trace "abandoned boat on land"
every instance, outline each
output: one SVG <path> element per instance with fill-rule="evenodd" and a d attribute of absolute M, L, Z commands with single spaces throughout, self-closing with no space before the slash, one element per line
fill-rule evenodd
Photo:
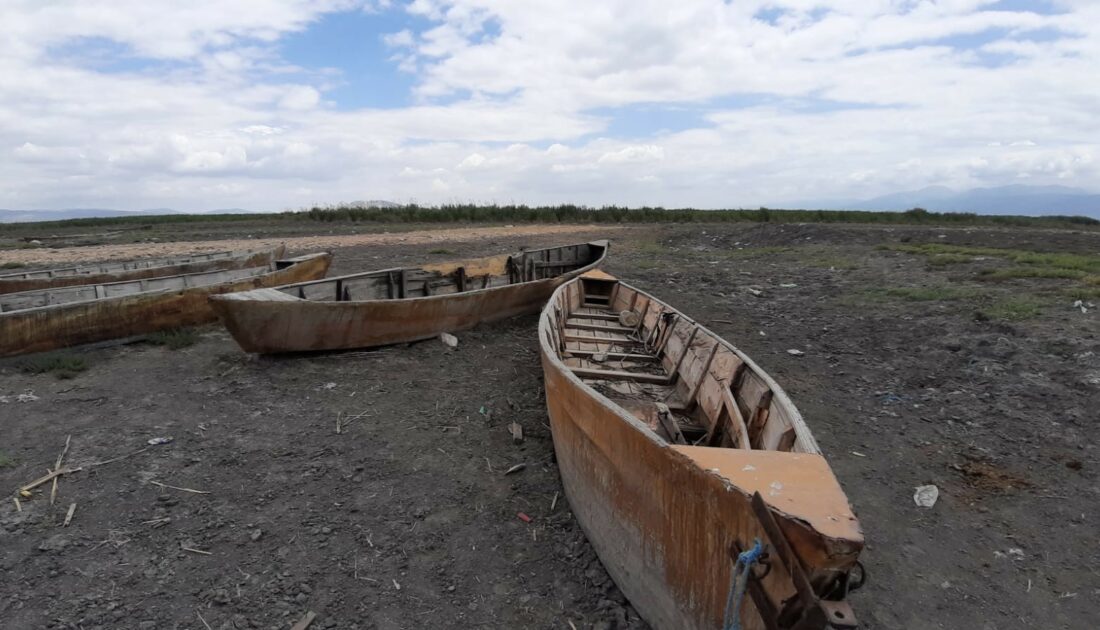
<path fill-rule="evenodd" d="M 604 240 L 470 260 L 367 272 L 281 287 L 211 297 L 211 303 L 237 342 L 246 352 L 275 353 L 353 349 L 416 341 L 447 332 L 469 329 L 480 323 L 537 311 L 557 286 L 603 263 L 609 246 Z"/>
<path fill-rule="evenodd" d="M 331 254 L 322 253 L 272 261 L 262 266 L 169 276 L 110 283 L 67 287 L 0 295 L 0 357 L 43 351 L 209 322 L 217 318 L 207 302 L 208 295 L 277 285 L 323 277 L 331 263 Z"/>
<path fill-rule="evenodd" d="M 845 495 L 803 419 L 781 388 L 741 351 L 666 304 L 597 270 L 564 285 L 553 294 L 540 318 L 539 331 L 548 408 L 557 459 L 569 504 L 608 571 L 631 603 L 654 628 L 712 630 L 727 627 L 727 600 L 731 601 L 734 558 L 759 540 L 764 546 L 766 567 L 753 566 L 739 618 L 745 630 L 855 628 L 855 618 L 843 597 L 864 582 L 857 558 L 863 546 L 862 532 Z"/>
<path fill-rule="evenodd" d="M 279 246 L 265 249 L 203 253 L 164 258 L 152 258 L 127 261 L 80 265 L 70 267 L 0 274 L 0 294 L 90 284 L 100 284 L 201 272 L 264 266 L 284 256 L 286 246 Z"/>

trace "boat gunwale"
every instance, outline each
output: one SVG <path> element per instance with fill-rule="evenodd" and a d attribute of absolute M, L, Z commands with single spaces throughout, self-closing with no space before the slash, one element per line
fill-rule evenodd
<path fill-rule="evenodd" d="M 246 270 L 259 270 L 256 273 L 209 284 L 178 288 L 149 289 L 133 293 L 91 298 L 25 308 L 0 311 L 0 318 L 11 315 L 41 312 L 51 309 L 59 309 L 79 304 L 108 302 L 112 300 L 131 298 L 141 296 L 183 292 L 198 289 L 205 289 L 229 282 L 241 281 L 261 277 L 326 256 L 332 256 L 331 252 L 318 252 L 295 257 L 274 259 L 268 265 L 233 269 L 212 270 L 139 279 L 125 280 L 107 283 L 98 283 L 22 291 L 4 294 L 2 299 L 8 299 L 13 296 L 28 295 L 38 295 L 54 291 L 102 286 L 109 286 L 142 282 L 148 282 L 172 278 L 190 277 Z M 287 267 L 279 268 L 277 262 L 291 262 Z"/>
<path fill-rule="evenodd" d="M 158 258 L 135 258 L 116 261 L 103 261 L 103 265 L 122 265 L 150 260 L 162 263 L 145 267 L 139 267 L 128 269 L 122 268 L 112 271 L 97 270 L 84 273 L 72 273 L 59 276 L 48 276 L 42 279 L 65 278 L 81 278 L 86 276 L 107 275 L 123 272 L 153 270 L 207 262 L 248 258 L 259 254 L 270 253 L 273 258 L 277 257 L 276 252 L 282 250 L 285 256 L 286 247 L 284 242 L 279 245 L 263 248 L 194 253 L 177 259 L 169 256 Z M 29 274 L 41 274 L 60 271 L 75 270 L 85 267 L 96 267 L 95 262 L 82 265 L 10 272 L 0 275 L 0 282 L 12 280 L 34 280 L 40 278 Z M 31 289 L 24 292 L 40 291 L 66 287 L 47 287 L 42 289 Z M 209 256 L 202 260 L 194 260 L 199 256 Z M 188 275 L 186 274 L 169 274 L 169 276 L 155 276 L 159 277 L 168 277 L 172 275 Z M 145 278 L 150 281 L 156 277 Z M 120 280 L 116 282 L 126 282 L 129 280 Z M 90 284 L 106 284 L 104 283 L 86 283 Z"/>
<path fill-rule="evenodd" d="M 652 429 L 620 405 L 601 393 L 578 376 L 565 364 L 560 355 L 547 340 L 550 333 L 550 309 L 563 292 L 574 282 L 583 282 L 584 278 L 578 277 L 565 282 L 554 291 L 540 315 L 538 329 L 540 348 L 557 370 L 571 381 L 583 387 L 585 392 L 595 398 L 599 403 L 642 432 L 647 437 L 681 456 L 668 441 L 662 438 Z M 682 320 L 698 327 L 740 358 L 772 391 L 773 403 L 785 404 L 786 408 L 791 414 L 790 423 L 807 449 L 800 453 L 824 456 L 812 432 L 797 407 L 778 383 L 750 357 L 730 342 L 664 301 L 615 277 L 616 282 L 676 312 Z M 787 452 L 768 449 L 751 449 L 757 452 L 782 453 Z M 742 449 L 728 449 L 736 452 Z"/>
<path fill-rule="evenodd" d="M 380 303 L 391 304 L 408 303 L 414 301 L 438 300 L 478 294 L 486 294 L 496 291 L 531 285 L 537 283 L 564 279 L 564 284 L 576 279 L 579 275 L 595 269 L 606 260 L 610 246 L 610 239 L 598 239 L 600 240 L 529 250 L 520 253 L 535 251 L 544 251 L 581 245 L 597 245 L 603 249 L 600 256 L 585 266 L 558 275 L 526 281 L 459 292 L 400 298 L 380 298 L 361 300 L 336 301 L 332 300 L 317 300 L 286 294 L 291 299 L 269 300 L 251 300 L 243 297 L 243 295 L 260 289 L 209 296 L 212 301 L 246 301 L 257 304 L 268 303 L 276 303 L 286 305 L 294 303 L 315 305 L 321 308 L 331 308 Z M 372 275 L 411 269 L 422 270 L 424 266 L 398 267 L 324 278 L 317 280 L 271 287 L 264 289 L 282 292 L 287 289 Z M 481 262 L 503 257 L 510 257 L 516 254 L 499 254 L 493 256 L 471 259 L 461 262 Z M 437 264 L 448 264 L 446 261 Z"/>

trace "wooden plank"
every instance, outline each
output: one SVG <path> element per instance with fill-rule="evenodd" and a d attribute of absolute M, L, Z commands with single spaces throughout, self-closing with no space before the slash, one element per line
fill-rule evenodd
<path fill-rule="evenodd" d="M 694 326 L 679 358 L 671 371 L 671 375 L 675 377 L 678 375 L 681 365 L 689 351 L 691 351 L 693 341 L 699 330 L 699 326 Z"/>
<path fill-rule="evenodd" d="M 608 326 L 596 324 L 573 323 L 572 318 L 566 325 L 567 327 L 579 330 L 609 332 L 613 333 L 626 334 L 632 333 L 633 329 L 620 326 Z"/>
<path fill-rule="evenodd" d="M 692 388 L 687 400 L 689 403 L 694 401 L 704 380 L 709 374 L 710 367 L 721 344 L 716 341 L 711 351 L 698 380 Z"/>
<path fill-rule="evenodd" d="M 626 338 L 608 338 L 595 336 L 577 335 L 570 334 L 566 331 L 565 336 L 566 341 L 575 341 L 591 343 L 616 344 L 628 344 L 636 346 L 640 346 L 641 342 Z"/>
<path fill-rule="evenodd" d="M 642 373 L 636 373 L 621 371 L 571 367 L 570 368 L 575 375 L 582 378 L 606 380 L 618 380 L 667 385 L 671 383 L 672 379 L 665 375 Z"/>
<path fill-rule="evenodd" d="M 789 427 L 782 435 L 777 446 L 776 450 L 783 452 L 790 452 L 796 442 L 797 434 L 793 427 Z"/>
<path fill-rule="evenodd" d="M 588 356 L 596 354 L 602 354 L 606 355 L 608 359 L 620 359 L 638 361 L 659 361 L 658 357 L 649 354 L 631 353 L 613 352 L 589 350 L 568 350 L 571 354 L 584 356 Z"/>
<path fill-rule="evenodd" d="M 754 413 L 752 418 L 748 424 L 748 433 L 751 445 L 755 448 L 759 448 L 759 441 L 765 425 L 767 423 L 770 411 L 769 409 L 772 397 L 772 390 L 768 390 L 763 393 Z"/>

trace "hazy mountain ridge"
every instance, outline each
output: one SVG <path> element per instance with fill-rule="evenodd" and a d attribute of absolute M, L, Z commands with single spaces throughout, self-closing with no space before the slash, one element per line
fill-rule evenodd
<path fill-rule="evenodd" d="M 956 191 L 940 186 L 889 194 L 870 199 L 848 202 L 831 202 L 826 208 L 889 211 L 901 211 L 918 207 L 937 212 L 970 212 L 981 214 L 1033 215 L 1082 215 L 1100 219 L 1100 195 L 1080 189 L 1061 186 L 1040 186 L 1012 185 L 1007 186 Z"/>

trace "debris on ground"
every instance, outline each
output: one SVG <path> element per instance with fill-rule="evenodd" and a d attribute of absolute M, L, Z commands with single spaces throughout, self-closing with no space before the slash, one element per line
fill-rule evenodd
<path fill-rule="evenodd" d="M 805 354 L 803 351 L 796 349 L 789 349 L 786 351 L 789 355 L 796 356 L 801 356 Z"/>
<path fill-rule="evenodd" d="M 504 475 L 510 475 L 519 472 L 523 470 L 527 467 L 527 463 L 521 463 L 515 465 L 511 467 L 506 471 L 505 471 Z"/>
<path fill-rule="evenodd" d="M 458 344 L 458 338 L 450 333 L 440 333 L 439 338 L 444 344 L 450 348 L 456 348 Z"/>
<path fill-rule="evenodd" d="M 913 498 L 916 505 L 920 507 L 931 508 L 936 504 L 939 496 L 939 491 L 937 486 L 933 485 L 923 485 L 915 488 L 915 493 Z"/>
<path fill-rule="evenodd" d="M 155 437 L 147 440 L 147 444 L 152 445 L 160 445 L 167 444 L 173 442 L 174 438 L 169 436 L 165 436 L 161 437 Z"/>

